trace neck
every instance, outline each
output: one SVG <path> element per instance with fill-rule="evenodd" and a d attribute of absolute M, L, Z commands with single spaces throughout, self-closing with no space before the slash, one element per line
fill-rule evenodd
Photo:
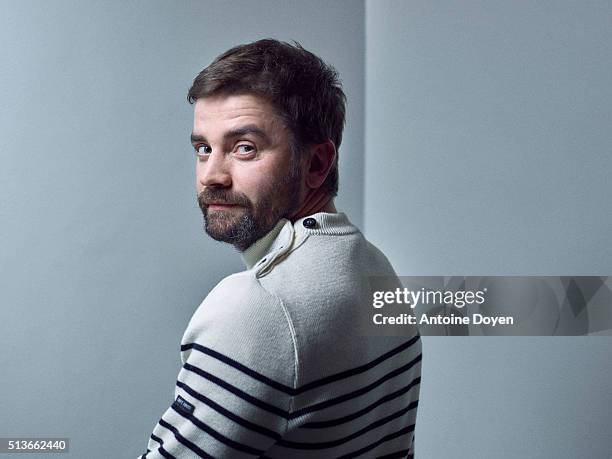
<path fill-rule="evenodd" d="M 310 190 L 296 213 L 291 217 L 291 221 L 293 222 L 301 218 L 320 212 L 336 213 L 337 211 L 334 204 L 333 197 L 320 189 Z"/>

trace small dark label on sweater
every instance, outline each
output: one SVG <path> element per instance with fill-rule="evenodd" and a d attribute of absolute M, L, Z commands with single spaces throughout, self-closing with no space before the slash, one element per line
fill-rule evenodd
<path fill-rule="evenodd" d="M 179 411 L 188 414 L 192 414 L 194 410 L 194 405 L 191 404 L 184 399 L 180 396 L 177 396 L 176 400 L 174 401 L 173 406 L 175 408 Z"/>

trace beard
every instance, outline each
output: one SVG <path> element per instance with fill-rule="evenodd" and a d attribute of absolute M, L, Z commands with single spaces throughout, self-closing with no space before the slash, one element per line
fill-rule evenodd
<path fill-rule="evenodd" d="M 199 206 L 203 214 L 205 232 L 215 240 L 232 244 L 238 250 L 242 252 L 273 229 L 277 222 L 282 218 L 289 218 L 299 208 L 299 197 L 301 172 L 293 165 L 288 175 L 278 181 L 269 181 L 261 191 L 260 197 L 255 205 L 244 193 L 234 192 L 224 188 L 206 187 L 197 197 Z M 208 210 L 209 203 L 218 203 L 229 204 L 237 206 L 227 210 Z"/>

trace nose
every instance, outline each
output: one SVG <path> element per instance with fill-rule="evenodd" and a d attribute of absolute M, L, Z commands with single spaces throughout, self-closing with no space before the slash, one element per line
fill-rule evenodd
<path fill-rule="evenodd" d="M 232 183 L 230 170 L 225 157 L 222 153 L 213 153 L 204 161 L 198 161 L 197 166 L 197 174 L 199 183 L 204 187 L 220 187 L 225 188 L 230 187 Z"/>

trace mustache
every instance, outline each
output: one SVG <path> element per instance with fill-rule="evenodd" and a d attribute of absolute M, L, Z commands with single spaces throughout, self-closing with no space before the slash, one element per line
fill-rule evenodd
<path fill-rule="evenodd" d="M 243 206 L 249 208 L 253 206 L 247 196 L 241 193 L 235 193 L 224 189 L 206 188 L 201 192 L 197 196 L 199 206 L 203 210 L 205 210 L 207 206 L 214 203 Z"/>

